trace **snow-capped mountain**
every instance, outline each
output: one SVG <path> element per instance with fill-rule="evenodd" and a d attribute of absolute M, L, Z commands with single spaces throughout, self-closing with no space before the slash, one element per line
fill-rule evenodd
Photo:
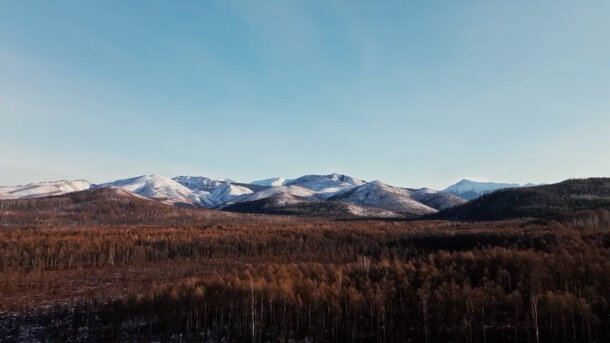
<path fill-rule="evenodd" d="M 285 181 L 283 185 L 294 185 L 306 188 L 316 192 L 320 195 L 321 198 L 327 198 L 331 196 L 358 186 L 364 185 L 367 182 L 345 175 L 333 173 L 329 175 L 307 175 L 294 179 Z"/>
<path fill-rule="evenodd" d="M 213 208 L 221 205 L 243 195 L 254 193 L 249 188 L 224 181 L 214 180 L 210 178 L 197 176 L 179 176 L 172 179 L 192 191 L 202 202 Z"/>
<path fill-rule="evenodd" d="M 253 201 L 268 198 L 280 194 L 284 194 L 302 198 L 307 199 L 314 199 L 317 194 L 316 192 L 306 188 L 299 186 L 292 185 L 290 186 L 282 186 L 270 187 L 254 193 L 243 195 L 234 199 L 234 200 L 227 203 L 224 205 L 228 205 L 233 203 Z"/>
<path fill-rule="evenodd" d="M 96 187 L 118 187 L 146 197 L 170 204 L 183 204 L 199 206 L 207 206 L 201 197 L 188 188 L 173 180 L 164 176 L 150 175 L 144 175 L 139 177 L 117 180 L 112 182 L 96 185 Z"/>
<path fill-rule="evenodd" d="M 289 179 L 281 177 L 270 178 L 251 182 L 253 185 L 273 187 L 282 186 L 299 186 L 314 191 L 319 194 L 320 198 L 328 197 L 340 192 L 365 184 L 365 181 L 342 174 L 333 173 L 328 175 L 318 175 L 316 174 L 306 175 L 293 179 Z"/>
<path fill-rule="evenodd" d="M 390 186 L 380 181 L 373 181 L 334 196 L 330 197 L 329 200 L 346 202 L 360 205 L 385 209 L 394 212 L 412 215 L 418 215 L 437 212 L 437 210 L 421 203 L 411 198 L 411 191 L 401 188 Z"/>
<path fill-rule="evenodd" d="M 443 190 L 443 192 L 449 193 L 457 196 L 467 200 L 471 200 L 477 198 L 482 195 L 488 193 L 501 189 L 521 187 L 521 185 L 514 183 L 506 183 L 484 182 L 473 181 L 464 179 L 457 183 Z"/>
<path fill-rule="evenodd" d="M 274 177 L 276 178 L 271 178 L 260 180 L 250 182 L 250 184 L 262 186 L 280 186 L 284 185 L 287 180 L 288 182 L 288 179 L 281 177 Z"/>
<path fill-rule="evenodd" d="M 216 207 L 240 197 L 248 194 L 252 194 L 254 192 L 248 188 L 241 186 L 233 185 L 235 184 L 224 183 L 215 188 L 210 194 L 208 198 L 209 202 L 214 203 L 214 207 Z"/>
<path fill-rule="evenodd" d="M 201 191 L 210 192 L 220 185 L 227 182 L 212 179 L 207 177 L 197 176 L 178 176 L 171 179 L 188 188 L 193 191 Z"/>
<path fill-rule="evenodd" d="M 355 215 L 375 214 L 377 216 L 392 216 L 398 213 L 412 215 L 425 214 L 448 208 L 466 202 L 461 197 L 444 192 L 432 190 L 427 188 L 413 189 L 394 187 L 378 181 L 369 182 L 346 175 L 334 173 L 326 175 L 306 175 L 292 179 L 278 177 L 246 183 L 238 183 L 229 179 L 219 180 L 201 176 L 177 176 L 173 178 L 154 175 L 146 175 L 98 184 L 92 184 L 84 180 L 46 182 L 30 184 L 23 186 L 8 186 L 0 187 L 0 199 L 11 199 L 57 195 L 94 188 L 116 187 L 139 196 L 171 204 L 223 209 L 236 204 L 252 202 L 270 198 L 269 202 L 263 202 L 267 209 L 270 205 L 275 211 L 280 207 L 308 202 L 308 205 L 299 205 L 299 211 L 308 213 L 317 209 L 326 213 L 351 213 Z M 464 181 L 447 189 L 455 191 L 486 191 L 487 182 L 482 185 Z M 351 205 L 320 205 L 327 200 Z M 241 208 L 254 208 L 259 205 L 243 205 Z M 515 184 L 498 184 L 502 187 L 512 186 Z"/>
<path fill-rule="evenodd" d="M 78 180 L 68 181 L 63 180 L 57 181 L 35 183 L 31 183 L 26 185 L 10 186 L 0 186 L 0 199 L 8 199 L 31 198 L 51 196 L 56 195 L 60 195 L 72 192 L 85 190 L 91 188 L 92 184 L 84 180 Z"/>

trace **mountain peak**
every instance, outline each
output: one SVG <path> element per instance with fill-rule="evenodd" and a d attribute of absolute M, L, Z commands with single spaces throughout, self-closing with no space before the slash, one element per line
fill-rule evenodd
<path fill-rule="evenodd" d="M 485 181 L 475 181 L 467 179 L 463 179 L 456 183 L 446 188 L 443 192 L 449 193 L 460 197 L 469 200 L 476 198 L 484 194 L 497 190 L 502 189 L 509 188 L 522 187 L 516 183 L 501 183 Z"/>
<path fill-rule="evenodd" d="M 250 184 L 261 186 L 281 186 L 285 184 L 289 180 L 283 177 L 275 177 L 273 178 L 263 179 L 250 182 Z"/>
<path fill-rule="evenodd" d="M 378 188 L 387 186 L 388 185 L 379 180 L 374 180 L 372 181 L 367 183 L 362 186 L 364 188 Z"/>

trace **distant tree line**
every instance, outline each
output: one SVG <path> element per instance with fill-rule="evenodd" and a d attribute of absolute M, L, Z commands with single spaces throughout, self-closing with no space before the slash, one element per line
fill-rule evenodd
<path fill-rule="evenodd" d="M 497 220 L 513 218 L 532 218 L 555 219 L 561 220 L 567 217 L 573 218 L 577 217 L 590 218 L 595 215 L 598 221 L 608 224 L 608 214 L 610 210 L 610 178 L 571 179 L 557 184 L 532 187 L 504 189 L 493 192 L 472 200 L 462 205 L 450 208 L 435 214 L 429 215 L 428 218 L 457 220 L 479 221 L 488 220 Z"/>

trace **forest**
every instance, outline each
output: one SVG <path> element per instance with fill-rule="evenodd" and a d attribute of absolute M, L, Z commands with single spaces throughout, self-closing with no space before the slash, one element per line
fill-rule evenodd
<path fill-rule="evenodd" d="M 590 178 L 586 179 L 571 179 L 555 184 L 527 187 L 502 189 L 495 192 L 489 193 L 465 203 L 428 216 L 431 219 L 467 220 L 471 221 L 490 220 L 496 220 L 525 217 L 554 219 L 578 216 L 582 214 L 589 218 L 593 214 L 598 215 L 598 219 L 606 222 L 606 226 L 610 218 L 607 213 L 610 208 L 610 178 Z M 605 213 L 594 213 L 600 210 Z"/>
<path fill-rule="evenodd" d="M 473 224 L 437 221 L 399 222 L 271 219 L 267 225 L 261 215 L 258 221 L 176 226 L 30 227 L 0 230 L 0 334 L 4 341 L 46 340 L 51 341 L 185 341 L 280 342 L 291 340 L 330 342 L 603 342 L 609 340 L 610 233 L 604 229 L 550 222 L 506 221 Z"/>
<path fill-rule="evenodd" d="M 505 342 L 610 342 L 610 233 L 606 210 L 573 213 L 559 218 L 517 219 L 481 222 L 464 222 L 440 220 L 338 220 L 292 216 L 251 215 L 177 207 L 99 190 L 43 199 L 0 201 L 0 342 L 98 342 L 115 341 L 138 342 L 458 342 L 470 343 Z"/>

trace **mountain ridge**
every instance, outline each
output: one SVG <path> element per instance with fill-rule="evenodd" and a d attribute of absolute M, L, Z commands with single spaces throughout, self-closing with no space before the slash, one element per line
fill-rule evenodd
<path fill-rule="evenodd" d="M 501 189 L 525 187 L 536 186 L 532 183 L 529 183 L 522 185 L 515 183 L 496 182 L 484 181 L 475 181 L 467 179 L 463 179 L 441 191 L 452 194 L 467 200 L 475 199 L 485 194 Z"/>
<path fill-rule="evenodd" d="M 0 187 L 0 199 L 32 198 L 65 194 L 76 191 L 106 187 L 119 187 L 135 194 L 171 205 L 175 205 L 222 209 L 230 207 L 255 208 L 256 206 L 247 204 L 235 205 L 273 197 L 285 197 L 294 196 L 302 201 L 331 201 L 351 204 L 352 209 L 359 207 L 380 209 L 403 215 L 412 216 L 432 213 L 463 204 L 466 200 L 450 192 L 421 188 L 417 189 L 392 186 L 377 180 L 370 182 L 344 174 L 333 173 L 329 174 L 309 174 L 294 178 L 275 177 L 246 183 L 236 182 L 230 179 L 215 179 L 203 176 L 194 176 L 182 175 L 171 178 L 158 175 L 144 175 L 96 184 L 83 180 L 42 182 L 19 186 L 8 186 Z M 302 205 L 300 207 L 316 207 L 321 208 L 325 205 Z M 327 205 L 329 209 L 334 206 L 333 211 L 338 210 L 341 206 Z M 457 189 L 459 183 L 446 189 Z M 364 210 L 353 210 L 357 212 L 368 213 Z M 467 180 L 461 180 L 462 189 L 464 184 Z M 269 207 L 271 202 L 264 204 Z"/>

